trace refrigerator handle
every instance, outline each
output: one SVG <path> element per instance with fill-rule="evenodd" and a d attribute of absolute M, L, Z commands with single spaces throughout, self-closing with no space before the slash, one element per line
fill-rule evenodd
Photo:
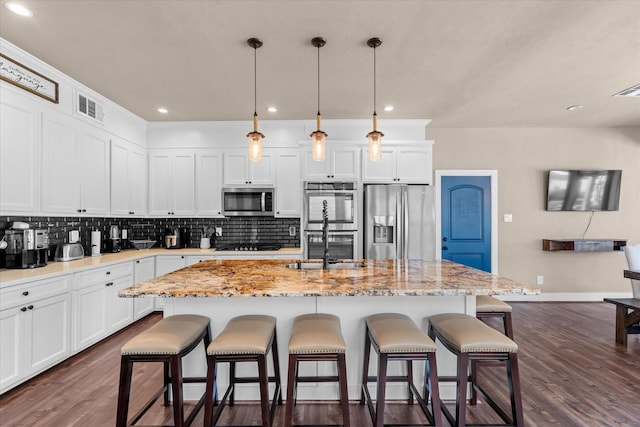
<path fill-rule="evenodd" d="M 396 207 L 395 230 L 395 252 L 396 250 L 395 259 L 402 259 L 402 252 L 403 244 L 402 240 L 404 234 L 402 230 L 403 225 L 402 220 L 403 216 L 402 205 L 402 194 L 400 189 L 396 196 Z"/>
<path fill-rule="evenodd" d="M 408 249 L 409 227 L 409 219 L 408 196 L 408 192 L 406 187 L 403 187 L 402 192 L 403 219 L 403 234 L 404 232 L 403 241 L 403 258 L 408 258 Z"/>

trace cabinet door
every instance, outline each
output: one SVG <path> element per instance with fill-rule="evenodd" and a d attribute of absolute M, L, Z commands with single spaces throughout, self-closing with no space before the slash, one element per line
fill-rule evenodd
<path fill-rule="evenodd" d="M 346 179 L 351 180 L 358 179 L 359 175 L 359 158 L 358 153 L 359 149 L 354 147 L 348 148 L 342 148 L 332 147 L 330 152 L 331 160 L 331 178 L 338 180 Z"/>
<path fill-rule="evenodd" d="M 108 292 L 108 297 L 109 331 L 112 332 L 119 330 L 133 322 L 133 298 L 122 298 L 117 295 L 119 291 L 133 285 L 133 277 L 129 275 L 114 280 L 111 282 L 107 282 Z"/>
<path fill-rule="evenodd" d="M 130 205 L 131 197 L 130 193 L 129 158 L 129 147 L 126 142 L 118 140 L 111 140 L 111 205 L 111 215 L 127 215 L 131 212 Z"/>
<path fill-rule="evenodd" d="M 272 154 L 263 153 L 261 160 L 258 162 L 253 162 L 249 161 L 249 171 L 250 169 L 249 183 L 253 185 L 259 185 L 272 186 L 274 183 L 274 158 Z"/>
<path fill-rule="evenodd" d="M 172 187 L 172 212 L 178 216 L 187 216 L 195 214 L 195 165 L 194 154 L 189 153 L 177 154 L 173 156 L 171 173 L 172 179 L 171 183 Z"/>
<path fill-rule="evenodd" d="M 166 256 L 156 256 L 156 268 L 155 275 L 156 277 L 161 276 L 180 269 L 186 267 L 186 260 L 185 256 L 179 255 L 170 255 Z"/>
<path fill-rule="evenodd" d="M 242 185 L 249 184 L 249 167 L 247 154 L 243 152 L 230 152 L 224 154 L 224 185 Z"/>
<path fill-rule="evenodd" d="M 76 213 L 80 210 L 79 191 L 79 184 L 77 180 L 78 157 L 76 152 L 78 135 L 76 128 L 72 121 L 61 114 L 52 112 L 43 113 L 42 180 L 42 210 L 46 213 Z"/>
<path fill-rule="evenodd" d="M 275 177 L 276 195 L 276 210 L 275 217 L 299 217 L 301 210 L 301 199 L 302 195 L 300 169 L 300 158 L 298 150 L 295 149 L 291 150 L 283 150 L 278 153 L 276 159 Z"/>
<path fill-rule="evenodd" d="M 413 148 L 403 148 L 399 147 L 396 152 L 397 154 L 397 176 L 399 182 L 412 183 L 431 184 L 432 180 L 432 160 L 431 149 Z"/>
<path fill-rule="evenodd" d="M 196 155 L 196 183 L 197 205 L 197 213 L 200 215 L 213 216 L 211 217 L 221 216 L 222 204 L 221 192 L 222 190 L 222 167 L 223 159 L 222 152 L 201 152 Z"/>
<path fill-rule="evenodd" d="M 19 381 L 23 377 L 24 335 L 26 317 L 26 313 L 21 310 L 24 307 L 16 307 L 0 311 L 0 392 Z"/>
<path fill-rule="evenodd" d="M 131 146 L 129 152 L 129 165 L 130 205 L 131 215 L 140 216 L 146 215 L 148 198 L 147 193 L 147 162 L 145 149 Z"/>
<path fill-rule="evenodd" d="M 66 358 L 71 352 L 71 293 L 64 294 L 42 300 L 36 301 L 28 305 L 29 319 L 26 334 L 27 340 L 25 353 L 27 366 L 25 371 L 29 374 L 41 371 Z"/>
<path fill-rule="evenodd" d="M 109 161 L 108 157 L 109 147 L 109 141 L 106 133 L 95 130 L 87 130 L 82 133 L 79 141 L 78 150 L 77 179 L 80 184 L 80 200 L 82 213 L 106 215 L 109 210 Z"/>
<path fill-rule="evenodd" d="M 155 257 L 148 257 L 150 258 L 139 259 L 134 262 L 134 283 L 137 284 L 153 279 L 155 275 Z M 133 298 L 134 314 L 134 319 L 136 320 L 141 318 L 152 312 L 155 306 L 153 297 L 144 297 L 142 298 Z"/>
<path fill-rule="evenodd" d="M 0 130 L 0 213 L 5 212 L 29 214 L 37 214 L 39 210 L 39 203 L 40 173 L 39 169 L 40 145 L 39 141 L 40 129 L 40 114 L 35 103 L 30 102 L 4 89 L 0 98 L 0 115 L 2 122 Z"/>
<path fill-rule="evenodd" d="M 74 337 L 74 350 L 78 351 L 98 341 L 107 335 L 109 330 L 107 321 L 108 321 L 107 305 L 108 297 L 108 287 L 103 283 L 99 283 L 94 285 L 79 289 L 74 292 L 74 313 L 73 322 L 75 330 Z"/>
<path fill-rule="evenodd" d="M 172 210 L 171 199 L 172 186 L 171 185 L 171 157 L 167 154 L 151 154 L 149 157 L 149 214 L 153 215 L 168 216 Z"/>
<path fill-rule="evenodd" d="M 362 150 L 363 167 L 362 180 L 365 182 L 370 182 L 391 183 L 396 181 L 396 151 L 392 148 L 384 148 L 384 145 L 381 154 L 381 159 L 378 161 L 370 161 L 368 158 L 368 150 Z"/>
<path fill-rule="evenodd" d="M 302 160 L 303 164 L 303 180 L 308 181 L 320 180 L 319 181 L 330 179 L 330 162 L 331 156 L 327 152 L 324 161 L 314 161 L 312 157 L 312 152 L 311 147 L 306 147 L 301 150 L 303 158 Z"/>

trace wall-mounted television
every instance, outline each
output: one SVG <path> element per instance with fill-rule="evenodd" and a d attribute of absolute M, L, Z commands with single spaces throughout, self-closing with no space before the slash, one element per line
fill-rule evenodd
<path fill-rule="evenodd" d="M 550 170 L 548 176 L 547 211 L 617 211 L 619 207 L 621 176 L 622 170 Z"/>

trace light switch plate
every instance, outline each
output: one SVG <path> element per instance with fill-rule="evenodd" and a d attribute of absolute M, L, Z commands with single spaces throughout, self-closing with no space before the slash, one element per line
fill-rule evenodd
<path fill-rule="evenodd" d="M 504 221 L 505 223 L 509 223 L 512 222 L 513 218 L 512 219 L 512 214 L 504 214 Z"/>

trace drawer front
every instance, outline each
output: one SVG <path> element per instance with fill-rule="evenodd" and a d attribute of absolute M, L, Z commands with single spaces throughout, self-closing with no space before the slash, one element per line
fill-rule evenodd
<path fill-rule="evenodd" d="M 74 288 L 77 289 L 99 283 L 110 281 L 133 274 L 133 262 L 125 262 L 123 263 L 117 264 L 107 267 L 102 267 L 93 269 L 80 273 L 75 274 Z"/>
<path fill-rule="evenodd" d="M 16 286 L 10 287 L 0 290 L 0 309 L 12 307 L 17 305 L 29 303 L 40 299 L 61 294 L 70 291 L 71 287 L 71 275 L 62 275 L 54 278 L 39 280 Z"/>

